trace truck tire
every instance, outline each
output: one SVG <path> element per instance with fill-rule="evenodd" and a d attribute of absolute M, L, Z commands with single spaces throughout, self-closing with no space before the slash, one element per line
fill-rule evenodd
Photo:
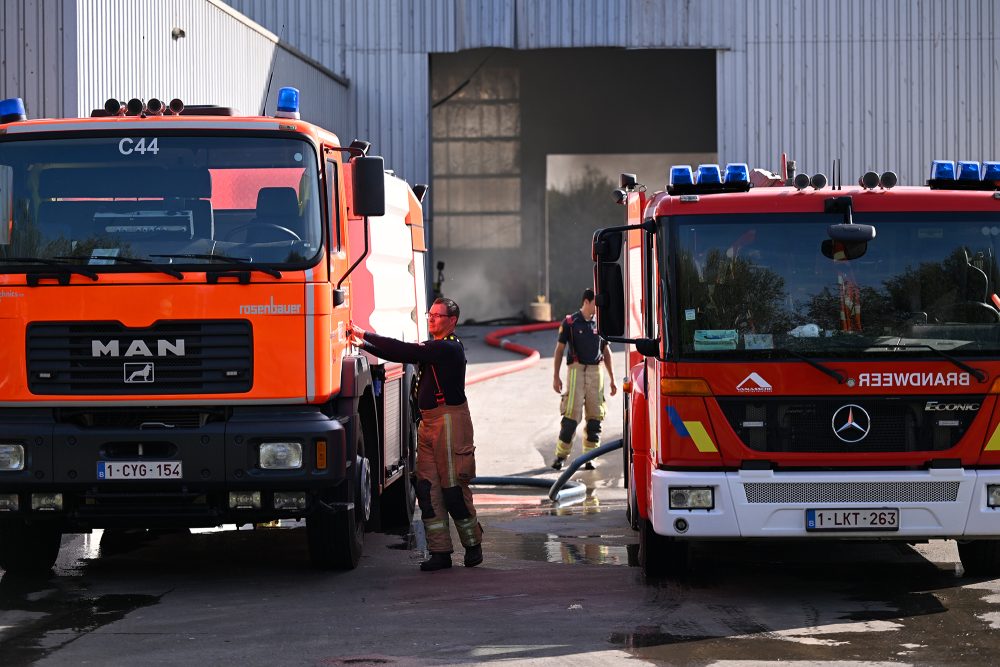
<path fill-rule="evenodd" d="M 978 577 L 982 576 L 995 577 L 1000 575 L 1000 540 L 971 540 L 971 541 L 958 541 L 958 551 L 966 576 Z"/>
<path fill-rule="evenodd" d="M 369 461 L 364 455 L 364 437 L 359 433 L 355 463 L 351 466 L 344 499 L 353 502 L 353 506 L 348 510 L 333 512 L 319 511 L 306 519 L 307 540 L 311 562 L 316 567 L 322 569 L 350 570 L 357 566 L 362 555 L 366 521 L 371 502 Z"/>
<path fill-rule="evenodd" d="M 650 520 L 639 518 L 639 563 L 645 576 L 649 578 L 661 578 L 665 577 L 680 578 L 688 572 L 690 543 L 667 538 L 654 532 Z"/>
<path fill-rule="evenodd" d="M 27 524 L 22 521 L 11 521 L 0 524 L 0 566 L 7 572 L 18 574 L 41 574 L 50 571 L 57 560 L 61 539 L 61 530 L 55 526 L 43 524 Z"/>

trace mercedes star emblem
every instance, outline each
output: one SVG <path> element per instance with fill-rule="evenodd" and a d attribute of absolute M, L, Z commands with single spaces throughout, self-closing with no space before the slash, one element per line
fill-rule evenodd
<path fill-rule="evenodd" d="M 838 408 L 833 415 L 832 426 L 834 434 L 837 438 L 846 443 L 856 443 L 864 439 L 870 433 L 871 420 L 867 411 L 859 405 L 849 404 Z"/>

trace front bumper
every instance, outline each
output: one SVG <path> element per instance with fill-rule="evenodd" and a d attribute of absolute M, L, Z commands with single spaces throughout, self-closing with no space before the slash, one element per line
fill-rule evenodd
<path fill-rule="evenodd" d="M 223 523 L 246 523 L 301 516 L 332 505 L 336 499 L 330 491 L 347 478 L 347 426 L 313 409 L 260 409 L 235 411 L 225 419 L 190 427 L 168 427 L 148 423 L 139 428 L 91 427 L 56 420 L 50 410 L 22 411 L 0 422 L 0 442 L 23 442 L 26 452 L 25 470 L 0 473 L 0 494 L 19 494 L 19 510 L 0 512 L 0 521 L 18 518 L 61 522 L 65 530 L 111 527 L 211 526 Z M 99 461 L 181 462 L 183 475 L 178 479 L 110 480 L 97 478 Z M 258 444 L 269 439 L 303 443 L 303 467 L 295 470 L 266 470 L 258 467 Z M 308 505 L 302 510 L 274 510 L 273 498 L 275 492 L 306 492 Z M 261 509 L 229 509 L 230 491 L 260 491 Z M 32 493 L 63 493 L 63 510 L 31 510 Z M 325 467 L 318 465 L 317 446 L 325 442 Z"/>
<path fill-rule="evenodd" d="M 1000 509 L 987 507 L 986 488 L 988 484 L 1000 484 L 1000 470 L 933 469 L 924 471 L 777 472 L 773 471 L 701 472 L 655 470 L 651 476 L 651 522 L 656 533 L 681 539 L 724 538 L 782 538 L 838 539 L 849 538 L 917 540 L 937 538 L 967 539 L 1000 537 Z M 827 532 L 806 531 L 807 509 L 882 510 L 888 508 L 899 509 L 899 530 L 867 530 Z M 715 494 L 715 508 L 708 510 L 670 509 L 668 491 L 675 486 L 711 487 Z"/>

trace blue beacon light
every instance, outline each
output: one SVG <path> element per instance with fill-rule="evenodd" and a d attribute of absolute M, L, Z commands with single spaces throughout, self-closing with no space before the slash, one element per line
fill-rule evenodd
<path fill-rule="evenodd" d="M 720 168 L 718 164 L 702 164 L 704 165 L 699 165 L 697 173 L 697 184 L 720 184 L 722 181 Z"/>
<path fill-rule="evenodd" d="M 993 181 L 1000 180 L 1000 162 L 988 161 L 983 163 L 983 180 L 988 180 Z"/>
<path fill-rule="evenodd" d="M 694 181 L 692 167 L 688 165 L 681 165 L 679 166 L 672 166 L 670 173 L 670 185 L 692 185 Z"/>
<path fill-rule="evenodd" d="M 943 160 L 935 160 L 932 162 L 931 179 L 955 179 L 955 164 L 953 161 Z"/>
<path fill-rule="evenodd" d="M 978 161 L 958 161 L 958 180 L 972 180 L 976 181 L 980 180 L 980 165 Z"/>
<path fill-rule="evenodd" d="M 292 87 L 283 87 L 278 91 L 277 102 L 277 110 L 274 117 L 300 119 L 299 108 L 299 89 Z"/>
<path fill-rule="evenodd" d="M 27 120 L 24 104 L 22 98 L 11 98 L 0 100 L 0 123 L 7 123 Z"/>
<path fill-rule="evenodd" d="M 749 182 L 749 169 L 747 163 L 730 163 L 726 165 L 724 179 L 725 183 L 745 183 Z"/>

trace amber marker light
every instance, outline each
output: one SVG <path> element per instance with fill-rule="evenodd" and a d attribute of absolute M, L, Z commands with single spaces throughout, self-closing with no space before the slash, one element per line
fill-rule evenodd
<path fill-rule="evenodd" d="M 316 468 L 319 470 L 325 470 L 327 467 L 327 444 L 325 440 L 317 440 L 315 444 L 316 454 Z"/>
<path fill-rule="evenodd" d="M 632 391 L 632 380 L 627 380 L 622 382 L 622 392 L 629 395 Z"/>
<path fill-rule="evenodd" d="M 1000 394 L 1000 375 L 994 381 L 992 385 L 989 394 Z"/>
<path fill-rule="evenodd" d="M 663 378 L 660 383 L 661 395 L 668 396 L 710 396 L 712 393 L 707 382 L 703 379 L 699 378 Z"/>

